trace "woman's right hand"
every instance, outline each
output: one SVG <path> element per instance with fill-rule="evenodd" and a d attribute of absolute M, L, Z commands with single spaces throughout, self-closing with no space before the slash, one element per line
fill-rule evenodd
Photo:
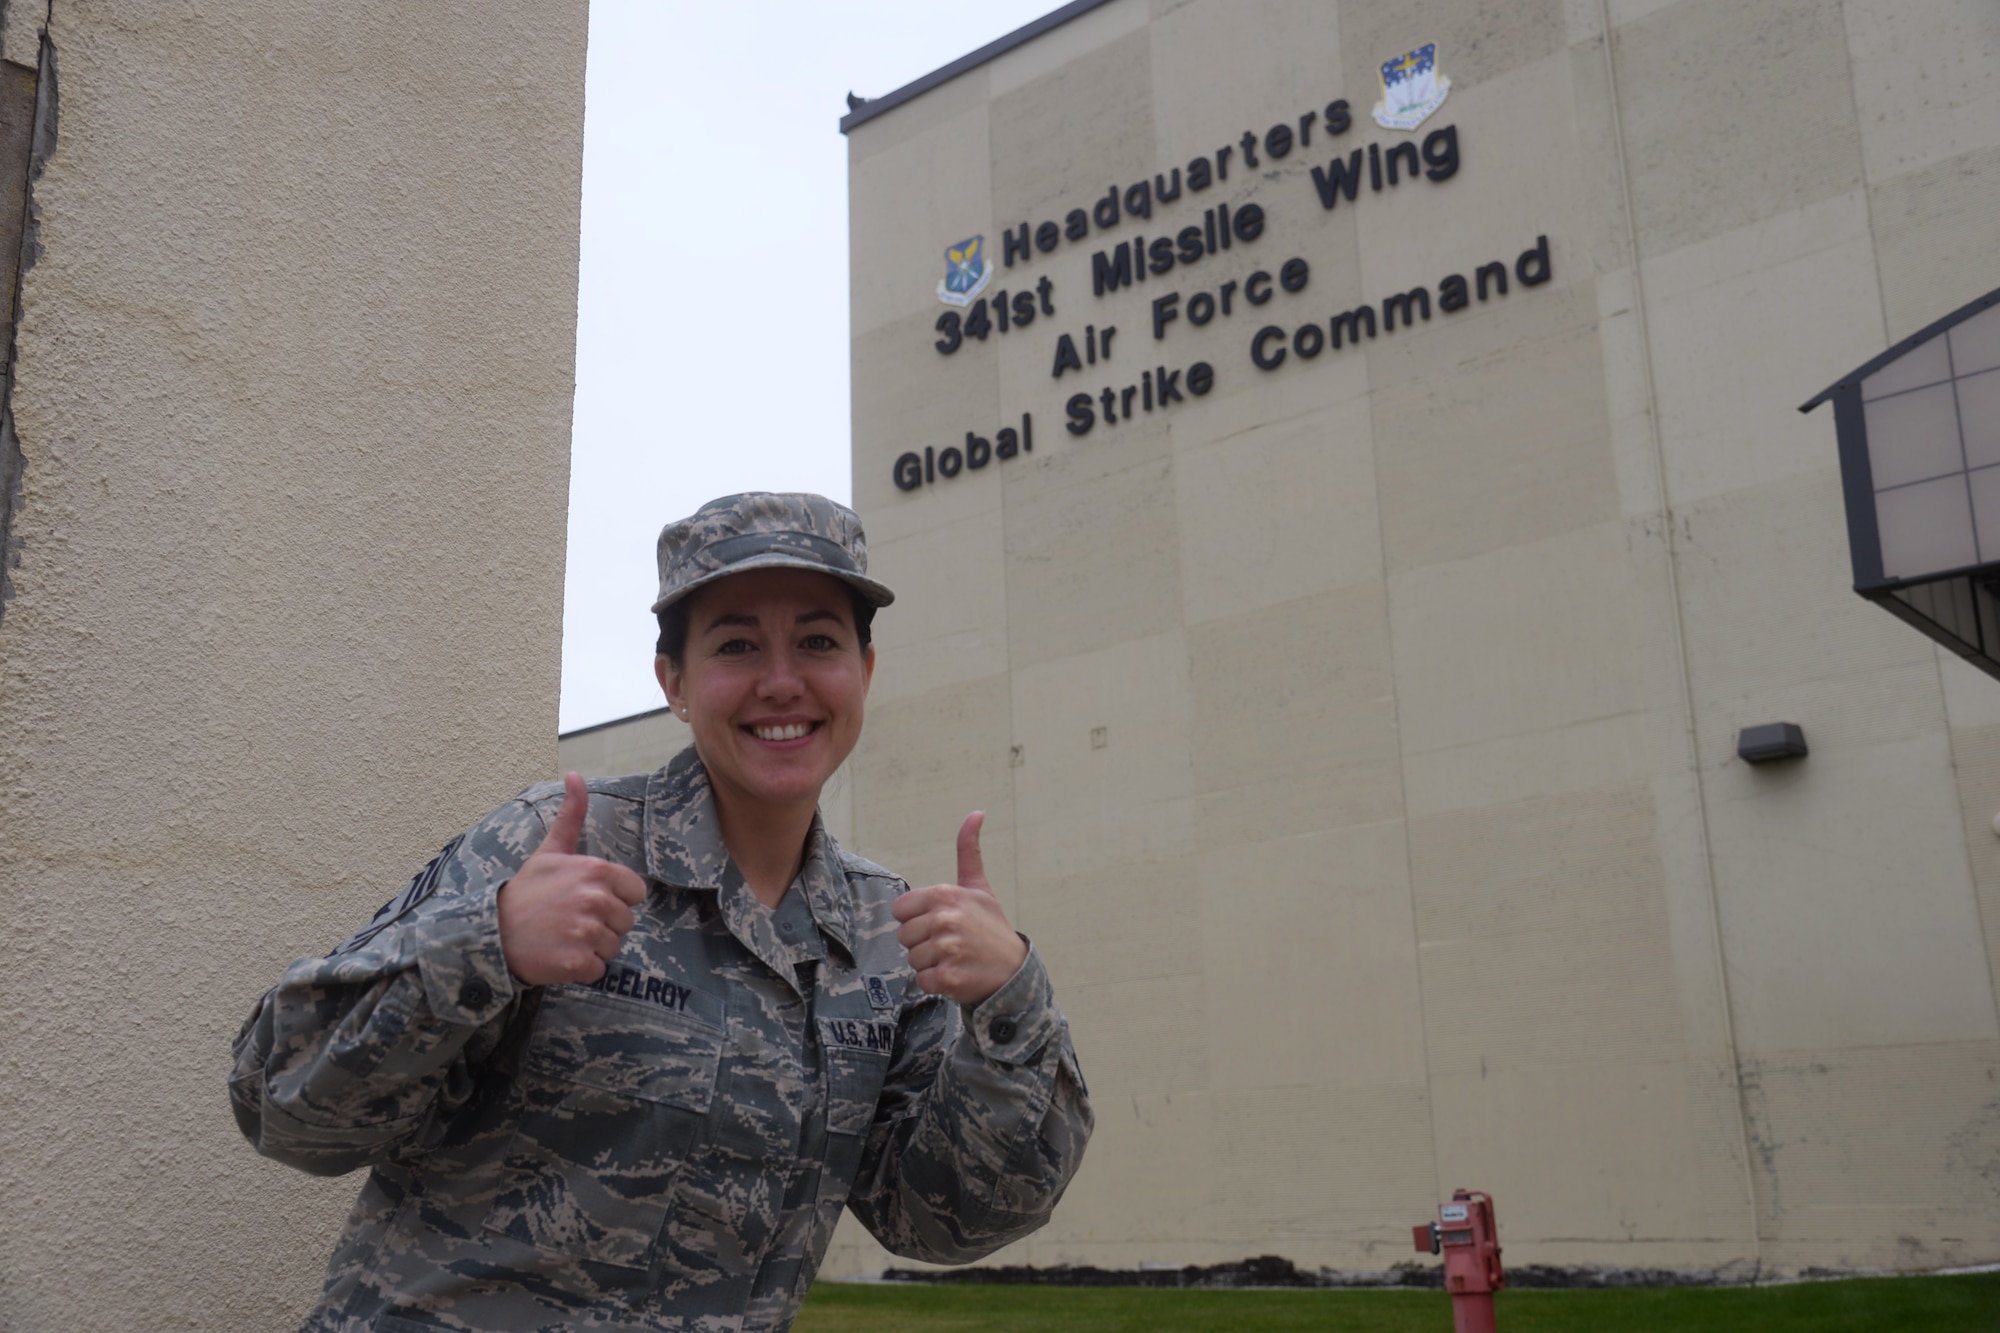
<path fill-rule="evenodd" d="M 644 880 L 632 869 L 603 859 L 575 853 L 588 810 L 588 793 L 583 777 L 573 772 L 565 774 L 565 798 L 542 844 L 501 889 L 497 899 L 502 948 L 508 968 L 520 982 L 533 986 L 595 982 L 604 975 L 607 962 L 619 952 L 622 936 L 634 926 L 633 908 L 644 902 L 648 891 Z"/>

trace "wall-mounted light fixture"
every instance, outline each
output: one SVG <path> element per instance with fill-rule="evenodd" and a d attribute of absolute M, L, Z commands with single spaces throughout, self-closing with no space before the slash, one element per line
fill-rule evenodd
<path fill-rule="evenodd" d="M 1853 371 L 1805 404 L 1802 411 L 1833 401 L 1856 591 L 1996 677 L 2000 677 L 2000 473 L 2000 289 L 1951 313 Z"/>
<path fill-rule="evenodd" d="M 1739 733 L 1737 750 L 1740 758 L 1752 765 L 1806 756 L 1809 752 L 1802 728 L 1795 723 L 1779 722 L 1743 728 Z"/>

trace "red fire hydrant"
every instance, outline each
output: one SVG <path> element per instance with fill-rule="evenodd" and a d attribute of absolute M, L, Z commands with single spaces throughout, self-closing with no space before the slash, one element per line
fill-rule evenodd
<path fill-rule="evenodd" d="M 1415 1250 L 1445 1256 L 1445 1288 L 1452 1295 L 1455 1333 L 1496 1333 L 1493 1293 L 1505 1288 L 1493 1201 L 1485 1192 L 1456 1189 L 1450 1202 L 1440 1205 L 1438 1221 L 1413 1227 Z"/>

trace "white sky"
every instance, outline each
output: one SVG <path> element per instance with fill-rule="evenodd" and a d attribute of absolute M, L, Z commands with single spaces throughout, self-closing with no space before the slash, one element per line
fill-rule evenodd
<path fill-rule="evenodd" d="M 661 706 L 652 672 L 654 544 L 659 528 L 717 495 L 752 489 L 810 490 L 849 500 L 846 140 L 837 129 L 847 93 L 881 96 L 1056 8 L 1061 0 L 984 0 L 976 5 L 924 0 L 706 0 L 591 0 L 578 326 L 560 725 L 566 731 Z"/>

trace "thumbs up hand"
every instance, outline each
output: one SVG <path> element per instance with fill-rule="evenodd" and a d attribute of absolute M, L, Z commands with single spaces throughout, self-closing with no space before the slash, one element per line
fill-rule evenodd
<path fill-rule="evenodd" d="M 607 961 L 618 954 L 622 936 L 634 927 L 633 909 L 648 896 L 644 880 L 630 868 L 576 852 L 588 809 L 588 793 L 583 777 L 573 772 L 565 775 L 565 798 L 543 842 L 498 893 L 498 911 L 503 955 L 512 974 L 527 986 L 594 982 L 604 975 Z"/>
<path fill-rule="evenodd" d="M 975 811 L 965 820 L 958 834 L 958 883 L 928 886 L 902 895 L 893 906 L 894 916 L 902 924 L 898 934 L 922 990 L 972 1006 L 990 997 L 1017 972 L 1027 956 L 1027 945 L 1010 927 L 986 880 L 979 842 L 984 813 Z"/>

